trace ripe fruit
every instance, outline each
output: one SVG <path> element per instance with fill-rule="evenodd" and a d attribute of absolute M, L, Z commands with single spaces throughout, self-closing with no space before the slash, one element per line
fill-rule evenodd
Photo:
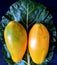
<path fill-rule="evenodd" d="M 49 38 L 49 33 L 47 29 L 43 24 L 39 23 L 40 24 L 34 24 L 29 33 L 29 41 L 28 46 L 30 55 L 33 61 L 37 64 L 41 64 L 43 62 L 47 55 L 49 47 L 49 40 L 50 36 Z"/>
<path fill-rule="evenodd" d="M 6 27 L 4 31 L 4 36 L 6 44 L 7 47 L 11 55 L 12 59 L 14 62 L 18 62 L 22 60 L 23 57 L 26 50 L 27 44 L 27 35 L 26 31 L 23 26 L 19 23 L 12 21 L 6 26 Z"/>

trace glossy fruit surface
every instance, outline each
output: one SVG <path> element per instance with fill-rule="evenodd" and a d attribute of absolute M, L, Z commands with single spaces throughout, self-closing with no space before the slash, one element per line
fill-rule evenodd
<path fill-rule="evenodd" d="M 50 36 L 49 38 L 49 33 L 47 29 L 44 25 L 40 23 L 39 24 L 35 23 L 37 24 L 34 24 L 29 33 L 29 41 L 28 46 L 30 55 L 33 61 L 37 64 L 41 64 L 45 59 L 47 55 L 49 47 L 49 40 Z"/>
<path fill-rule="evenodd" d="M 27 35 L 26 31 L 23 26 L 19 23 L 12 21 L 5 27 L 4 34 L 4 36 L 6 44 L 7 47 L 11 55 L 12 59 L 14 62 L 18 62 L 21 61 L 25 53 L 27 45 Z"/>

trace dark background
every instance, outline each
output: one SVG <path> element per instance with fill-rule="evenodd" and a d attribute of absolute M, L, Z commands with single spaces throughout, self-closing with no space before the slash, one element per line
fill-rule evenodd
<path fill-rule="evenodd" d="M 43 3 L 48 9 L 53 16 L 55 18 L 53 19 L 54 21 L 55 28 L 57 25 L 57 0 L 34 0 L 34 1 Z M 11 4 L 12 4 L 18 0 L 0 0 L 0 20 L 1 20 L 3 15 L 5 15 L 5 14 L 9 8 Z M 50 61 L 49 65 L 57 65 L 57 44 L 56 47 L 54 51 L 54 55 L 52 60 Z M 2 46 L 2 42 L 0 40 L 0 65 L 7 65 L 7 64 L 3 58 Z"/>

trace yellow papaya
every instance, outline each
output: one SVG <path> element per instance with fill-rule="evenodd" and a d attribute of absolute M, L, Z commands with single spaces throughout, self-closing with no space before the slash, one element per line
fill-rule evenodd
<path fill-rule="evenodd" d="M 29 33 L 29 37 L 28 46 L 29 52 L 31 57 L 34 62 L 34 63 L 39 64 L 41 64 L 45 59 L 47 55 L 49 47 L 49 43 L 50 37 L 49 33 L 46 27 L 47 26 L 42 25 L 44 24 L 38 23 L 40 24 L 37 23 L 35 24 L 34 24 Z"/>
<path fill-rule="evenodd" d="M 25 53 L 27 45 L 27 33 L 23 26 L 21 24 L 14 21 L 10 21 L 9 23 L 5 28 L 4 33 L 4 37 L 6 44 L 7 47 L 11 55 L 12 59 L 14 62 L 18 62 L 21 61 Z"/>

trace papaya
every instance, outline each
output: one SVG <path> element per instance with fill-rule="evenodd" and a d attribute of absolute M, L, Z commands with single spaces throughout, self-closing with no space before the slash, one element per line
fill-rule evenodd
<path fill-rule="evenodd" d="M 35 24 L 34 24 L 29 32 L 29 36 L 28 47 L 30 55 L 34 63 L 39 64 L 43 63 L 43 62 L 45 59 L 48 53 L 49 47 L 50 34 L 49 33 L 46 27 L 47 26 L 45 26 L 41 23 L 37 23 Z"/>
<path fill-rule="evenodd" d="M 25 53 L 27 46 L 27 33 L 24 27 L 19 23 L 14 21 L 10 21 L 5 28 L 4 33 L 4 37 L 6 45 L 9 51 L 13 61 L 16 62 L 16 63 L 21 61 Z"/>

